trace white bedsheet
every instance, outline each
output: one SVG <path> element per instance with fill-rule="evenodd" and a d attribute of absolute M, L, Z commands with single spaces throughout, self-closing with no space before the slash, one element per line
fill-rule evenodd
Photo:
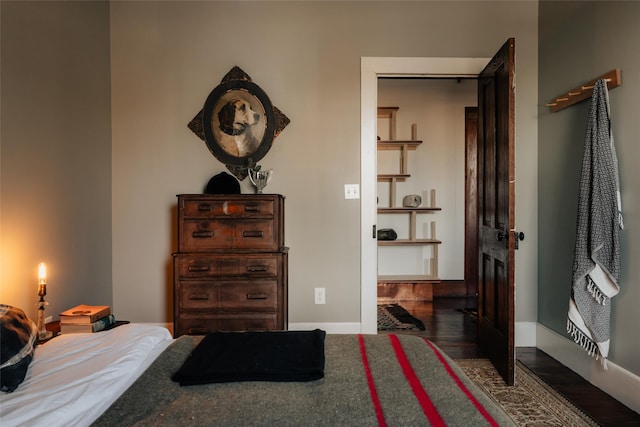
<path fill-rule="evenodd" d="M 162 327 L 139 324 L 127 324 L 108 331 L 89 334 L 76 334 L 62 335 L 36 348 L 34 358 L 29 368 L 24 382 L 12 393 L 0 393 L 0 427 L 21 426 L 88 426 L 122 394 L 172 341 L 169 331 Z"/>

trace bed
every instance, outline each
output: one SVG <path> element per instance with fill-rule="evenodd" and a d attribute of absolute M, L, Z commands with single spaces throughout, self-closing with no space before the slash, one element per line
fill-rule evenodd
<path fill-rule="evenodd" d="M 107 409 L 137 378 L 173 340 L 167 328 L 137 324 L 120 326 L 109 331 L 90 334 L 75 334 L 61 335 L 41 345 L 37 346 L 23 382 L 12 393 L 0 393 L 0 426 L 79 426 L 88 425 Z"/>
<path fill-rule="evenodd" d="M 162 327 L 139 324 L 128 324 L 100 333 L 63 335 L 37 347 L 23 382 L 11 393 L 0 395 L 0 423 L 1 427 L 20 426 L 179 426 L 330 425 L 413 425 L 513 425 L 509 418 L 463 374 L 456 364 L 430 342 L 415 336 L 403 335 L 323 335 L 324 368 L 321 379 L 302 381 L 229 381 L 197 385 L 183 386 L 171 379 L 203 340 L 203 336 L 183 336 L 175 339 Z"/>

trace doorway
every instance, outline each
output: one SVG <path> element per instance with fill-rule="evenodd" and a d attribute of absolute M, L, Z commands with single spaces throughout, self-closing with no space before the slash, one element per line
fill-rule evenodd
<path fill-rule="evenodd" d="M 518 234 L 515 230 L 515 38 L 509 38 L 497 52 L 476 75 L 478 79 L 478 127 L 477 132 L 478 200 L 478 218 L 479 236 L 478 246 L 478 343 L 509 385 L 514 384 L 515 358 L 514 320 L 515 316 L 515 257 L 516 241 Z M 384 71 L 381 62 L 368 63 L 362 58 L 362 131 L 361 135 L 363 199 L 361 203 L 363 232 L 372 216 L 377 217 L 377 210 L 366 210 L 373 199 L 371 172 L 376 170 L 376 150 L 369 147 L 376 145 L 376 123 L 371 120 L 373 111 L 377 110 L 377 94 L 376 79 L 382 74 L 393 75 L 394 58 L 388 59 L 390 68 Z M 362 255 L 361 259 L 362 283 L 362 330 L 368 330 L 372 312 L 376 313 L 376 305 L 366 308 L 365 304 L 377 299 L 377 281 L 365 282 L 377 269 L 377 257 L 367 258 L 377 245 L 374 221 L 371 241 L 366 238 L 366 232 L 362 233 Z M 422 75 L 435 76 L 473 76 L 468 73 L 461 75 L 462 64 L 471 64 L 473 59 L 452 58 L 459 68 L 455 68 L 446 58 L 424 58 L 425 62 L 434 61 L 429 71 L 434 70 L 440 65 L 440 73 L 427 72 Z M 372 293 L 369 288 L 374 283 L 376 291 Z"/>
<path fill-rule="evenodd" d="M 376 138 L 378 95 L 378 77 L 437 77 L 462 78 L 477 77 L 491 58 L 379 58 L 363 57 L 361 61 L 361 258 L 361 332 L 375 334 L 377 330 L 377 244 L 374 227 L 377 223 L 377 212 L 376 205 L 377 189 Z"/>
<path fill-rule="evenodd" d="M 431 301 L 434 292 L 451 296 L 475 295 L 464 291 L 465 259 L 471 257 L 469 240 L 465 235 L 465 214 L 470 203 L 465 199 L 465 178 L 470 178 L 465 172 L 465 144 L 469 138 L 465 134 L 466 108 L 477 103 L 477 78 L 382 77 L 378 79 L 378 105 L 384 107 L 379 113 L 377 134 L 378 138 L 377 164 L 378 230 L 389 228 L 397 232 L 397 237 L 391 241 L 378 241 L 378 302 L 415 301 Z M 411 195 L 417 195 L 417 205 L 411 205 Z"/>

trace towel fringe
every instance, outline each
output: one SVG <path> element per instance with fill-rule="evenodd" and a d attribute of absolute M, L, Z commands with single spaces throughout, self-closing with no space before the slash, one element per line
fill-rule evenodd
<path fill-rule="evenodd" d="M 624 228 L 623 217 L 621 212 L 618 213 L 618 219 L 619 227 L 622 231 Z"/>
<path fill-rule="evenodd" d="M 619 189 L 619 183 L 616 184 L 616 185 L 618 189 L 616 193 L 617 193 L 617 198 L 618 218 L 618 223 L 620 230 L 623 230 L 624 228 L 623 218 L 621 206 L 621 193 Z M 614 152 L 615 151 L 615 147 L 613 147 Z"/>
<path fill-rule="evenodd" d="M 605 294 L 601 292 L 596 283 L 592 280 L 590 276 L 587 275 L 587 289 L 589 292 L 598 303 L 604 306 L 609 298 Z"/>
<path fill-rule="evenodd" d="M 575 343 L 582 347 L 586 351 L 589 356 L 593 357 L 602 364 L 604 370 L 608 370 L 607 363 L 607 358 L 603 357 L 599 352 L 597 344 L 594 342 L 577 327 L 572 321 L 568 319 L 567 322 L 567 331 L 572 337 Z"/>

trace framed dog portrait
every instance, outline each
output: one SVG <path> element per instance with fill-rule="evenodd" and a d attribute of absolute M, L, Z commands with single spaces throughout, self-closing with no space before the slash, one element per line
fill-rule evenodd
<path fill-rule="evenodd" d="M 275 138 L 289 122 L 288 118 L 273 105 L 264 91 L 256 84 L 239 67 L 234 67 L 212 91 L 207 98 L 203 108 L 189 124 L 189 128 L 204 141 L 212 154 L 240 179 L 245 179 L 248 166 L 256 163 L 264 157 L 270 149 Z"/>

